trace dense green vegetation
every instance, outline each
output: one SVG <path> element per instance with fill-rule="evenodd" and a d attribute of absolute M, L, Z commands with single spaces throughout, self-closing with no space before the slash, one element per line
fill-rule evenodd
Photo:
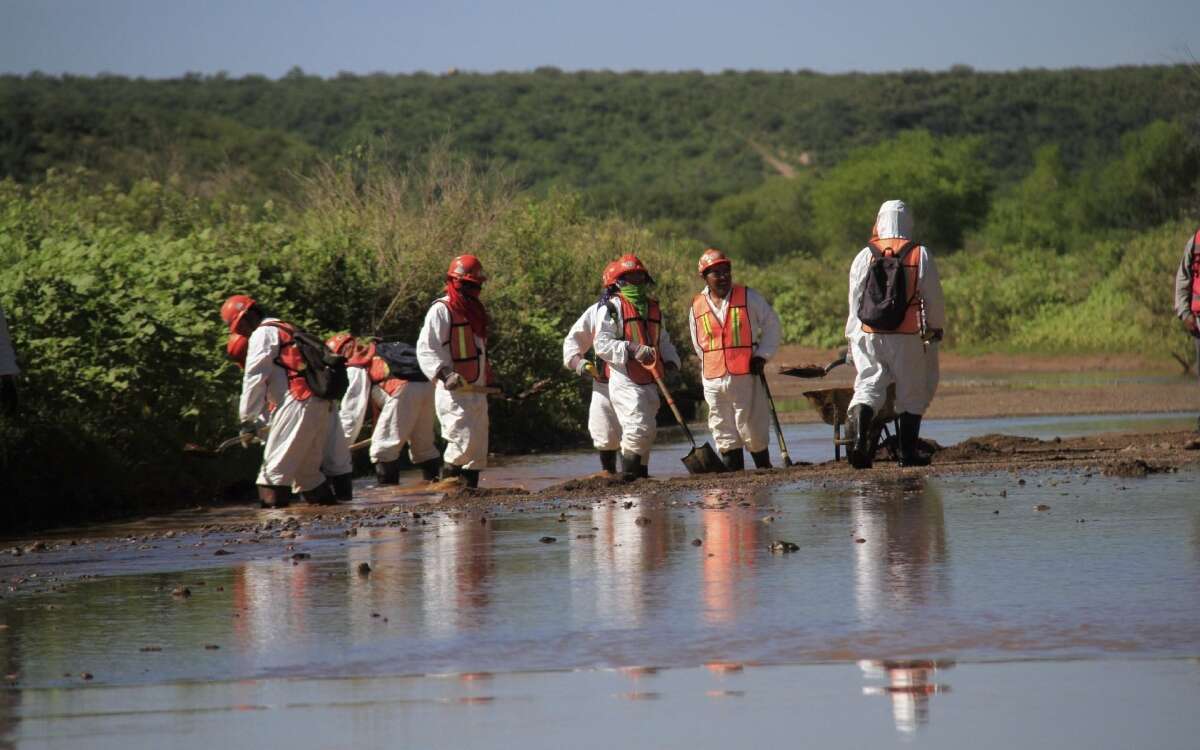
<path fill-rule="evenodd" d="M 90 517 L 205 497 L 254 472 L 253 452 L 218 461 L 183 454 L 184 443 L 211 445 L 232 433 L 239 372 L 225 361 L 218 307 L 228 293 L 247 291 L 282 316 L 323 334 L 345 329 L 412 340 L 452 256 L 479 253 L 492 279 L 483 293 L 495 319 L 494 350 L 499 378 L 515 390 L 551 373 L 557 386 L 534 403 L 493 405 L 493 442 L 499 451 L 560 445 L 582 436 L 586 409 L 577 381 L 560 366 L 561 336 L 596 292 L 603 263 L 625 251 L 638 251 L 657 277 L 673 337 L 686 343 L 686 303 L 697 288 L 694 259 L 710 243 L 732 253 L 738 278 L 763 290 L 780 313 L 789 342 L 836 347 L 842 339 L 847 264 L 867 238 L 879 202 L 902 196 L 916 213 L 918 236 L 934 250 L 948 298 L 948 345 L 962 349 L 1187 353 L 1170 310 L 1173 267 L 1200 208 L 1200 145 L 1196 75 L 1183 67 L 1108 70 L 822 76 L 815 74 L 563 74 L 341 77 L 327 81 L 295 73 L 279 81 L 194 77 L 171 81 L 0 76 L 0 294 L 26 374 L 22 419 L 0 423 L 0 470 L 23 499 L 2 508 L 0 526 Z"/>

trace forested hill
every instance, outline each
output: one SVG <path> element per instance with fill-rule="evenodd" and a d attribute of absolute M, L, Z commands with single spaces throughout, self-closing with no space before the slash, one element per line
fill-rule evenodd
<path fill-rule="evenodd" d="M 281 79 L 193 75 L 172 80 L 33 76 L 0 76 L 0 174 L 22 181 L 38 181 L 48 168 L 80 164 L 120 183 L 138 176 L 182 176 L 256 195 L 283 189 L 291 172 L 305 172 L 321 156 L 333 156 L 367 144 L 402 160 L 444 137 L 459 153 L 512 164 L 524 185 L 539 192 L 557 184 L 579 190 L 592 210 L 613 210 L 642 219 L 667 218 L 686 221 L 704 217 L 716 199 L 753 188 L 769 175 L 795 168 L 836 164 L 851 148 L 877 143 L 907 129 L 924 129 L 936 136 L 981 135 L 981 154 L 1003 182 L 1029 171 L 1038 145 L 1058 144 L 1066 166 L 1079 166 L 1118 150 L 1120 136 L 1158 119 L 1175 120 L 1200 109 L 1200 89 L 1195 68 L 1173 66 L 999 73 L 955 69 L 940 73 L 846 74 L 730 72 L 720 74 L 564 72 L 549 68 L 521 74 L 343 75 L 327 80 L 296 70 Z"/>

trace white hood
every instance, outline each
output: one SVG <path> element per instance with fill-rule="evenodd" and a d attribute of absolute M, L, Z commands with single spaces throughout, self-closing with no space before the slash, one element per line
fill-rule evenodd
<path fill-rule="evenodd" d="M 890 239 L 895 238 L 912 239 L 913 225 L 912 215 L 903 201 L 899 200 L 891 200 L 883 203 L 880 207 L 875 225 L 875 235 L 880 239 Z"/>

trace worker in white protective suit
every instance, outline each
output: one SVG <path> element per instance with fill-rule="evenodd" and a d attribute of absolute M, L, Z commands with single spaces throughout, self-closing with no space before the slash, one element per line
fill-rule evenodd
<path fill-rule="evenodd" d="M 744 466 L 743 446 L 748 447 L 756 468 L 771 468 L 768 446 L 770 409 L 762 380 L 765 364 L 779 350 L 781 326 L 777 313 L 757 291 L 732 282 L 732 262 L 721 250 L 711 248 L 702 253 L 697 269 L 707 285 L 693 300 L 689 324 L 693 348 L 701 361 L 703 390 L 709 413 L 708 423 L 724 464 L 731 470 L 742 470 Z"/>
<path fill-rule="evenodd" d="M 900 462 L 902 466 L 926 466 L 931 459 L 917 449 L 922 416 L 931 402 L 938 383 L 936 342 L 942 338 L 945 320 L 944 300 L 937 269 L 927 248 L 913 241 L 913 217 L 902 200 L 889 200 L 879 209 L 871 242 L 855 257 L 849 273 L 848 317 L 845 330 L 851 358 L 857 370 L 854 395 L 849 405 L 847 425 L 852 442 L 847 457 L 856 468 L 870 468 L 875 447 L 870 439 L 872 419 L 886 400 L 888 386 L 895 382 L 895 409 L 899 416 Z M 882 293 L 888 273 L 903 277 L 904 297 L 888 298 Z"/>
<path fill-rule="evenodd" d="M 436 480 L 442 460 L 435 444 L 434 423 L 434 387 L 428 380 L 416 381 L 395 376 L 386 360 L 378 354 L 376 344 L 372 341 L 358 342 L 349 333 L 339 333 L 326 342 L 329 348 L 347 358 L 349 386 L 342 399 L 338 415 L 339 430 L 347 443 L 352 445 L 361 431 L 368 411 L 372 404 L 378 409 L 371 437 L 370 455 L 377 481 L 381 485 L 398 483 L 401 452 L 407 444 L 412 463 L 421 467 L 425 480 Z"/>
<path fill-rule="evenodd" d="M 292 325 L 265 314 L 252 298 L 245 295 L 233 295 L 222 305 L 221 316 L 232 332 L 248 337 L 242 392 L 239 403 L 242 443 L 247 446 L 256 439 L 262 415 L 268 412 L 268 403 L 277 405 L 270 412 L 270 429 L 265 443 L 263 463 L 257 481 L 260 500 L 265 507 L 282 507 L 288 504 L 288 489 L 308 502 L 327 504 L 335 502 L 333 490 L 320 468 L 325 450 L 334 403 L 312 393 L 301 372 L 305 365 L 294 342 L 296 330 Z"/>
<path fill-rule="evenodd" d="M 488 318 L 485 308 L 478 298 L 486 279 L 479 259 L 472 255 L 460 255 L 451 262 L 447 275 L 446 295 L 436 300 L 427 313 L 417 344 L 417 355 L 420 368 L 435 386 L 435 407 L 443 438 L 447 441 L 441 473 L 443 479 L 463 477 L 468 487 L 478 487 L 480 470 L 487 466 L 489 425 L 487 396 L 483 389 L 492 384 L 493 379 L 487 355 L 487 336 Z"/>
<path fill-rule="evenodd" d="M 606 312 L 606 302 L 616 294 L 616 274 L 620 264 L 615 261 L 607 265 L 602 275 L 602 292 L 600 300 L 588 307 L 571 328 L 563 342 L 563 360 L 564 366 L 591 381 L 591 397 L 589 409 L 588 428 L 595 448 L 598 452 L 603 471 L 612 475 L 617 472 L 616 460 L 621 438 L 621 426 L 609 396 L 609 367 L 602 360 L 598 363 L 588 356 Z"/>
<path fill-rule="evenodd" d="M 18 415 L 19 401 L 17 385 L 17 377 L 20 373 L 20 369 L 17 363 L 16 356 L 11 340 L 4 312 L 0 308 L 0 413 L 12 417 Z"/>
<path fill-rule="evenodd" d="M 654 376 L 662 377 L 679 368 L 680 360 L 667 332 L 658 302 L 648 294 L 653 281 L 638 257 L 629 253 L 619 258 L 616 279 L 618 294 L 608 301 L 594 344 L 595 354 L 610 365 L 609 395 L 622 430 L 621 440 L 622 478 L 629 482 L 648 475 L 648 465 L 652 446 L 656 433 L 656 416 L 660 402 Z"/>

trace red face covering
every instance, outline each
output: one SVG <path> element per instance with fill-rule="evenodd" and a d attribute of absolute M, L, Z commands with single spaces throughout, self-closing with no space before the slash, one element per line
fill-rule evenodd
<path fill-rule="evenodd" d="M 487 335 L 488 317 L 483 304 L 479 301 L 478 296 L 481 290 L 477 287 L 464 287 L 460 280 L 451 278 L 447 283 L 446 289 L 451 310 L 467 318 L 474 334 L 485 340 Z"/>

